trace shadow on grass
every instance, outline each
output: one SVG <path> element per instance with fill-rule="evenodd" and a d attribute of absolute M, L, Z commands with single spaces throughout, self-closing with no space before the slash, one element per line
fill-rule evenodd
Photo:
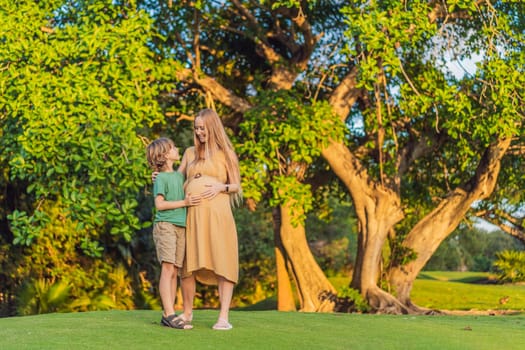
<path fill-rule="evenodd" d="M 274 297 L 268 298 L 261 301 L 257 303 L 244 307 L 235 308 L 232 310 L 241 311 L 262 311 L 273 310 L 277 310 L 277 300 L 275 296 Z"/>
<path fill-rule="evenodd" d="M 429 274 L 424 273 L 420 273 L 417 277 L 418 279 L 425 280 L 439 280 L 436 277 L 432 276 Z"/>
<path fill-rule="evenodd" d="M 417 277 L 417 279 L 424 280 L 437 280 L 441 281 L 462 283 L 473 284 L 495 284 L 498 282 L 496 277 L 490 275 L 486 273 L 477 273 L 475 272 L 471 273 L 449 272 L 421 272 Z"/>
<path fill-rule="evenodd" d="M 497 280 L 493 278 L 489 277 L 475 276 L 470 276 L 468 277 L 456 279 L 451 279 L 448 281 L 453 282 L 465 283 L 476 284 L 497 284 Z"/>

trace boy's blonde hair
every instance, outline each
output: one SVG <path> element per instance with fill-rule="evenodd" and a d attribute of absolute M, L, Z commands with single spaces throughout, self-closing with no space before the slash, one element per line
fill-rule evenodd
<path fill-rule="evenodd" d="M 166 165 L 167 160 L 166 156 L 171 149 L 176 147 L 174 143 L 170 138 L 162 137 L 151 142 L 147 147 L 146 154 L 148 163 L 151 168 L 155 171 L 159 171 L 163 170 Z"/>

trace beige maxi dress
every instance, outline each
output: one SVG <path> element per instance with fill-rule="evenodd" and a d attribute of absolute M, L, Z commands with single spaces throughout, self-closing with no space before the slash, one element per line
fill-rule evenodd
<path fill-rule="evenodd" d="M 217 276 L 221 276 L 236 284 L 238 280 L 238 247 L 237 232 L 230 202 L 230 197 L 228 193 L 222 192 L 210 200 L 204 200 L 197 206 L 187 206 L 186 239 L 186 262 L 184 270 L 185 275 L 193 273 L 198 281 L 205 284 L 217 284 Z M 185 193 L 195 195 L 204 192 L 207 184 L 218 183 L 227 184 L 226 160 L 223 152 L 218 152 L 210 159 L 194 163 L 194 147 L 190 147 L 186 151 L 183 158 L 186 162 L 186 174 Z"/>

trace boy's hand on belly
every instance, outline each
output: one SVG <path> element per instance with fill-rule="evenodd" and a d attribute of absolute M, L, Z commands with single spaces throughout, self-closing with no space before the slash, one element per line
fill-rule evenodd
<path fill-rule="evenodd" d="M 189 193 L 187 193 L 185 197 L 185 200 L 186 206 L 193 206 L 198 205 L 201 203 L 202 199 L 202 195 L 192 195 Z"/>

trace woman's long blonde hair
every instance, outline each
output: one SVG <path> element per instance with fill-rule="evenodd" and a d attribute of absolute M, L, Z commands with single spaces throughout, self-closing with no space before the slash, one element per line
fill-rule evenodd
<path fill-rule="evenodd" d="M 203 109 L 196 115 L 195 119 L 200 117 L 203 121 L 208 141 L 202 144 L 194 132 L 195 156 L 195 161 L 203 161 L 210 158 L 218 151 L 222 151 L 225 155 L 226 163 L 227 178 L 228 183 L 234 183 L 239 185 L 239 191 L 231 195 L 233 205 L 239 205 L 242 199 L 242 191 L 238 158 L 231 142 L 217 113 L 211 109 Z"/>

